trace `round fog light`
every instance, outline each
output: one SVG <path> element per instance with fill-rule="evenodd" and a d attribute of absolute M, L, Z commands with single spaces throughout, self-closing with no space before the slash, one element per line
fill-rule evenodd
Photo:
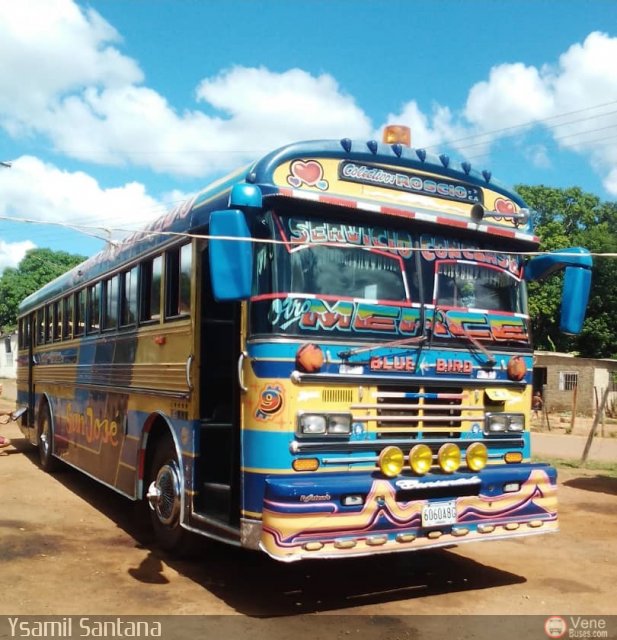
<path fill-rule="evenodd" d="M 409 451 L 409 464 L 414 473 L 421 475 L 428 473 L 432 465 L 433 458 L 431 449 L 425 444 L 417 444 Z"/>
<path fill-rule="evenodd" d="M 468 468 L 473 471 L 480 471 L 486 466 L 488 459 L 488 452 L 487 448 L 483 443 L 475 442 L 468 447 L 466 451 L 466 463 Z"/>
<path fill-rule="evenodd" d="M 404 459 L 403 452 L 398 447 L 392 446 L 388 446 L 379 454 L 378 465 L 382 473 L 387 477 L 394 477 L 400 473 L 404 464 Z"/>
<path fill-rule="evenodd" d="M 442 470 L 447 473 L 453 473 L 459 469 L 461 462 L 461 453 L 459 447 L 452 443 L 446 443 L 439 448 L 438 457 L 439 464 Z"/>

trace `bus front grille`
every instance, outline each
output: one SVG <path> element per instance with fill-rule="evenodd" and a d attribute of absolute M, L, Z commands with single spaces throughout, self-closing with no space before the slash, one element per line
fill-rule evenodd
<path fill-rule="evenodd" d="M 474 394 L 467 395 L 462 388 L 427 386 L 411 386 L 406 388 L 381 386 L 366 403 L 352 405 L 353 420 L 376 425 L 377 438 L 389 439 L 399 437 L 416 438 L 418 433 L 423 433 L 422 438 L 434 437 L 459 437 L 465 421 L 482 421 L 483 406 L 469 403 Z"/>

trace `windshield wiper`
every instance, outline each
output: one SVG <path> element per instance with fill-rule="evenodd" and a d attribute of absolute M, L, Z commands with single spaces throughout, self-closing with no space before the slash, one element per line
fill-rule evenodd
<path fill-rule="evenodd" d="M 497 361 L 495 357 L 487 348 L 482 345 L 478 339 L 471 335 L 462 323 L 458 323 L 448 320 L 447 316 L 442 310 L 435 307 L 433 314 L 433 318 L 431 336 L 431 342 L 434 335 L 434 329 L 436 320 L 438 313 L 441 317 L 441 321 L 449 330 L 450 326 L 456 327 L 457 332 L 465 336 L 474 346 L 478 350 L 484 354 L 487 359 L 486 365 L 490 366 L 494 366 Z"/>
<path fill-rule="evenodd" d="M 338 355 L 342 360 L 347 360 L 351 357 L 363 353 L 367 353 L 376 349 L 401 347 L 409 345 L 422 344 L 426 339 L 426 335 L 422 335 L 418 336 L 382 343 L 374 343 L 365 347 L 339 352 Z"/>

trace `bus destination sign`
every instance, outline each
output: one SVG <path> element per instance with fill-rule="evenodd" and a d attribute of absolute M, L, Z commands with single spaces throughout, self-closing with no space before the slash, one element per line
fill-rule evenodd
<path fill-rule="evenodd" d="M 483 202 L 482 189 L 457 181 L 444 178 L 434 179 L 429 176 L 417 173 L 407 172 L 369 164 L 344 161 L 339 166 L 339 180 L 397 190 L 432 197 L 442 198 L 453 201 L 474 204 Z"/>

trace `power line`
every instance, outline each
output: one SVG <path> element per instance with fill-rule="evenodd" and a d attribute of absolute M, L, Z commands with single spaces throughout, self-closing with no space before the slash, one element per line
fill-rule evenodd
<path fill-rule="evenodd" d="M 555 115 L 540 119 L 536 119 L 519 124 L 480 133 L 471 134 L 463 137 L 450 140 L 445 140 L 437 144 L 424 147 L 427 149 L 432 149 L 437 148 L 442 145 L 456 146 L 458 142 L 463 142 L 467 140 L 475 140 L 482 137 L 491 136 L 501 133 L 518 129 L 528 128 L 528 127 L 561 118 L 613 105 L 617 105 L 617 100 L 616 100 L 573 111 Z M 549 129 L 572 124 L 607 115 L 611 115 L 617 111 L 610 111 L 612 112 L 602 113 L 586 118 L 578 119 L 565 123 L 558 123 L 554 125 L 545 127 Z M 463 148 L 467 145 L 462 145 Z"/>

